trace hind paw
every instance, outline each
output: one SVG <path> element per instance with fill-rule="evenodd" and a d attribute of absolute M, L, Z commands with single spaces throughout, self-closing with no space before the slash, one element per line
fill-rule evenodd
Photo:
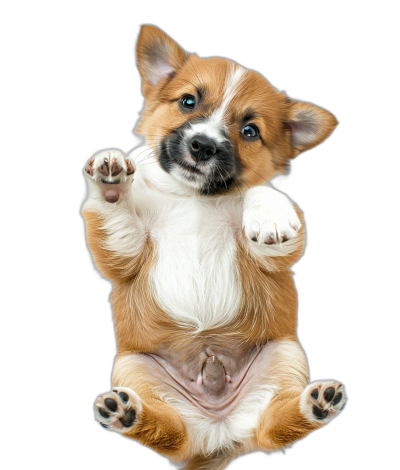
<path fill-rule="evenodd" d="M 99 396 L 96 400 L 94 408 L 95 410 L 95 416 L 102 426 L 108 429 L 123 433 L 131 429 L 136 423 L 142 411 L 142 405 L 140 397 L 132 390 L 126 387 L 115 387 L 113 391 Z"/>
<path fill-rule="evenodd" d="M 300 401 L 300 407 L 302 412 L 307 416 L 310 421 L 328 422 L 338 414 L 344 407 L 347 399 L 343 385 L 338 382 L 332 381 L 318 381 L 308 385 L 303 392 Z"/>

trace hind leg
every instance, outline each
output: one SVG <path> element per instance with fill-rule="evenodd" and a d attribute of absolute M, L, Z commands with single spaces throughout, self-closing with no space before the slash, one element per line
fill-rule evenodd
<path fill-rule="evenodd" d="M 259 428 L 258 439 L 262 448 L 270 450 L 283 447 L 305 436 L 310 432 L 326 424 L 339 413 L 343 409 L 346 399 L 343 387 L 340 383 L 331 381 L 310 383 L 299 396 L 295 391 L 282 391 L 270 404 L 265 411 Z"/>
<path fill-rule="evenodd" d="M 268 405 L 264 411 L 257 432 L 258 445 L 263 449 L 270 450 L 281 448 L 305 436 L 310 432 L 326 424 L 341 412 L 347 399 L 342 384 L 334 381 L 320 381 L 307 384 L 308 380 L 308 373 L 304 353 L 296 341 L 281 342 L 277 341 L 273 353 L 273 357 L 268 371 L 268 375 L 278 387 L 278 391 L 275 397 Z"/>
<path fill-rule="evenodd" d="M 115 362 L 113 377 L 113 391 L 100 395 L 95 402 L 95 418 L 106 428 L 120 433 L 131 438 L 135 439 L 174 460 L 179 461 L 185 458 L 188 445 L 188 437 L 185 425 L 181 417 L 174 408 L 162 400 L 158 393 L 159 385 L 156 380 L 151 377 L 145 366 L 141 363 L 139 355 L 133 354 L 127 356 L 118 356 Z"/>

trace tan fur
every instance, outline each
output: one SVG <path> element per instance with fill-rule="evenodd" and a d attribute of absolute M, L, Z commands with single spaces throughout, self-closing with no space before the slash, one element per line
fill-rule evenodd
<path fill-rule="evenodd" d="M 297 345 L 297 352 L 291 348 L 290 353 L 290 359 L 287 352 L 285 353 L 283 349 L 277 351 L 274 356 L 273 363 L 268 372 L 272 377 L 276 377 L 278 381 L 280 392 L 268 406 L 264 412 L 256 435 L 258 444 L 262 449 L 269 450 L 274 450 L 285 446 L 303 437 L 321 425 L 317 423 L 310 423 L 308 420 L 300 411 L 299 403 L 301 394 L 308 383 L 308 369 L 305 356 L 300 346 L 297 342 L 295 338 L 292 339 Z"/>
<path fill-rule="evenodd" d="M 257 438 L 261 448 L 267 450 L 275 450 L 284 447 L 305 436 L 311 431 L 316 429 L 321 426 L 319 423 L 311 422 L 301 413 L 299 408 L 300 396 L 299 390 L 292 390 L 282 390 L 276 398 L 266 409 L 261 420 Z"/>
<path fill-rule="evenodd" d="M 238 315 L 230 324 L 197 334 L 189 326 L 176 323 L 158 305 L 149 286 L 149 274 L 157 256 L 157 246 L 149 237 L 139 255 L 132 259 L 105 248 L 108 234 L 101 214 L 88 210 L 83 212 L 86 222 L 88 244 L 98 269 L 113 282 L 112 300 L 118 349 L 113 375 L 113 385 L 132 388 L 143 400 L 143 410 L 137 423 L 127 435 L 176 460 L 190 460 L 185 470 L 222 469 L 236 453 L 260 448 L 270 450 L 285 446 L 319 426 L 308 421 L 299 409 L 299 397 L 308 382 L 307 364 L 296 338 L 297 297 L 289 267 L 302 255 L 304 244 L 304 225 L 300 211 L 295 208 L 303 225 L 297 236 L 298 243 L 295 250 L 286 256 L 273 257 L 257 256 L 249 247 L 249 243 L 244 234 L 239 235 L 237 241 L 237 262 L 242 288 L 242 298 Z M 283 353 L 276 352 L 269 371 L 280 391 L 267 408 L 252 438 L 229 454 L 219 453 L 206 457 L 197 455 L 191 451 L 185 424 L 177 411 L 162 399 L 162 384 L 154 378 L 144 366 L 128 358 L 133 353 L 153 353 L 162 345 L 167 349 L 176 345 L 191 359 L 213 338 L 222 338 L 227 345 L 243 344 L 261 346 L 266 343 L 284 339 L 293 342 L 298 350 L 292 364 Z M 299 153 L 319 143 L 331 133 L 336 124 L 335 118 L 328 112 L 305 103 L 291 101 L 282 93 L 278 93 L 258 72 L 246 71 L 227 112 L 230 137 L 239 150 L 244 169 L 239 182 L 244 189 L 261 183 L 286 169 L 287 161 Z M 232 62 L 221 58 L 201 59 L 194 55 L 189 55 L 156 27 L 144 26 L 141 31 L 137 48 L 138 62 L 143 81 L 143 92 L 147 103 L 136 131 L 145 135 L 149 144 L 155 149 L 162 138 L 184 123 L 187 118 L 177 107 L 176 102 L 184 93 L 204 93 L 202 104 L 192 113 L 206 117 L 221 105 L 226 80 L 232 70 Z M 291 122 L 312 108 L 323 124 L 312 143 L 295 148 L 291 144 Z M 164 79 L 154 87 L 148 80 L 150 67 L 147 57 L 150 50 L 157 50 L 166 56 L 175 69 L 174 77 Z M 239 131 L 247 112 L 253 114 L 251 119 L 260 129 L 262 138 L 256 142 L 244 142 Z"/>
<path fill-rule="evenodd" d="M 182 470 L 221 470 L 226 467 L 226 465 L 238 455 L 231 452 L 229 454 L 221 452 L 214 455 L 206 457 L 198 455 L 191 460 Z"/>
<path fill-rule="evenodd" d="M 101 272 L 109 279 L 114 281 L 121 280 L 128 280 L 133 278 L 140 270 L 144 261 L 148 257 L 147 246 L 137 258 L 118 256 L 112 251 L 105 248 L 105 242 L 107 234 L 103 226 L 104 220 L 101 215 L 95 212 L 87 210 L 83 210 L 82 214 L 86 222 L 86 233 L 88 246 L 91 251 L 96 265 Z"/>
<path fill-rule="evenodd" d="M 185 458 L 188 445 L 188 438 L 185 426 L 179 414 L 168 404 L 160 399 L 158 394 L 155 390 L 159 383 L 146 369 L 143 365 L 138 362 L 132 361 L 124 354 L 118 354 L 115 363 L 113 373 L 113 387 L 121 386 L 128 387 L 136 391 L 142 400 L 143 409 L 133 429 L 125 434 L 129 437 L 133 438 L 161 453 L 175 460 L 181 460 Z"/>

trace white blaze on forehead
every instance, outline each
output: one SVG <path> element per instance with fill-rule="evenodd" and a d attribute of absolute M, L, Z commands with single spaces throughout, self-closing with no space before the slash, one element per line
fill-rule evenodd
<path fill-rule="evenodd" d="M 189 138 L 197 134 L 203 134 L 217 142 L 221 142 L 225 140 L 223 132 L 226 126 L 226 112 L 229 104 L 236 94 L 238 86 L 241 83 L 246 72 L 246 69 L 235 64 L 233 64 L 227 78 L 224 93 L 223 100 L 220 107 L 215 110 L 204 122 L 193 124 L 191 126 L 186 132 L 186 136 Z"/>
<path fill-rule="evenodd" d="M 234 64 L 231 69 L 230 75 L 228 77 L 225 89 L 224 94 L 223 100 L 220 107 L 213 113 L 212 117 L 222 122 L 223 124 L 227 109 L 230 102 L 236 95 L 239 84 L 241 83 L 246 72 L 246 69 L 243 68 Z"/>

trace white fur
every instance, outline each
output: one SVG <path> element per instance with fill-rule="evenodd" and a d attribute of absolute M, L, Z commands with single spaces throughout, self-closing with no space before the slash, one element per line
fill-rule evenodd
<path fill-rule="evenodd" d="M 225 139 L 223 132 L 226 128 L 226 114 L 229 104 L 236 94 L 238 85 L 240 84 L 246 72 L 246 70 L 240 66 L 234 65 L 231 69 L 225 86 L 224 95 L 221 105 L 211 114 L 206 121 L 198 123 L 192 124 L 190 128 L 185 131 L 185 138 L 189 139 L 190 138 L 197 134 L 203 134 L 219 143 L 223 142 Z"/>
<path fill-rule="evenodd" d="M 212 114 L 206 121 L 192 124 L 184 133 L 185 138 L 189 140 L 193 137 L 198 134 L 202 134 L 212 139 L 218 143 L 222 143 L 225 139 L 226 140 L 222 133 L 223 129 L 222 121 L 218 119 Z"/>
<path fill-rule="evenodd" d="M 247 72 L 244 68 L 236 65 L 232 65 L 231 71 L 225 87 L 223 100 L 221 105 L 213 114 L 215 120 L 219 120 L 225 123 L 226 121 L 226 112 L 229 105 L 232 100 L 235 96 L 237 92 L 238 87 L 242 81 L 244 76 Z"/>
<path fill-rule="evenodd" d="M 263 383 L 261 380 L 255 382 L 253 389 L 249 392 L 242 396 L 238 405 L 235 409 L 222 419 L 217 416 L 213 417 L 207 415 L 174 391 L 170 390 L 161 397 L 176 409 L 184 421 L 189 434 L 191 447 L 195 453 L 201 452 L 202 454 L 209 455 L 216 451 L 223 449 L 233 449 L 236 443 L 245 441 L 251 437 L 259 422 L 263 412 L 277 391 L 277 387 L 271 381 Z"/>
<path fill-rule="evenodd" d="M 302 225 L 291 202 L 287 196 L 271 187 L 263 186 L 259 186 L 250 189 L 246 192 L 244 200 L 243 227 L 246 235 L 251 241 L 262 245 L 271 240 L 275 243 L 281 243 L 283 238 L 290 239 L 294 238 Z"/>

